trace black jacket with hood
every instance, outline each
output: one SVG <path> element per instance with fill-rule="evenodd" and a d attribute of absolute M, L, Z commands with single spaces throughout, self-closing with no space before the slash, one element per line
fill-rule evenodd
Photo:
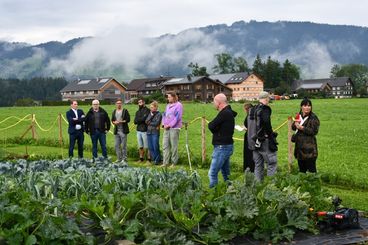
<path fill-rule="evenodd" d="M 217 114 L 217 115 L 208 125 L 209 130 L 211 131 L 213 135 L 212 140 L 212 144 L 215 145 L 228 145 L 233 144 L 233 138 L 235 123 L 235 118 L 237 114 L 236 112 L 232 110 L 230 105 L 229 105 L 225 107 Z"/>
<path fill-rule="evenodd" d="M 150 110 L 145 106 L 141 107 L 139 107 L 138 111 L 135 113 L 134 124 L 138 125 L 137 126 L 137 131 L 144 132 L 148 131 L 147 130 L 146 120 L 149 114 L 150 114 Z"/>

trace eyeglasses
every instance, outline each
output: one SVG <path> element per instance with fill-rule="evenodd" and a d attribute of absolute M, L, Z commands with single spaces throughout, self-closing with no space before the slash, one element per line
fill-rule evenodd
<path fill-rule="evenodd" d="M 100 105 L 98 104 L 91 104 L 94 105 Z"/>

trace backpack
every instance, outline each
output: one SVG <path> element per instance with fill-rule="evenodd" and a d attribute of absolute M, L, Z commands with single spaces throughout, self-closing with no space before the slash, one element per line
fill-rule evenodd
<path fill-rule="evenodd" d="M 254 150 L 259 148 L 261 143 L 264 139 L 260 139 L 260 133 L 262 130 L 261 126 L 261 121 L 262 103 L 251 108 L 247 120 L 247 135 L 248 147 L 250 150 Z"/>

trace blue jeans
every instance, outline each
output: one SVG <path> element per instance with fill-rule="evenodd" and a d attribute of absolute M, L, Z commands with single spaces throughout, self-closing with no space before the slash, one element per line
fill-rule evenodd
<path fill-rule="evenodd" d="M 221 170 L 224 180 L 225 181 L 227 181 L 229 177 L 230 173 L 230 157 L 233 153 L 233 146 L 232 144 L 230 145 L 214 145 L 214 152 L 213 150 L 211 165 L 208 173 L 210 182 L 210 188 L 214 187 L 218 182 L 218 172 Z"/>
<path fill-rule="evenodd" d="M 147 140 L 149 152 L 151 156 L 151 158 L 154 163 L 155 164 L 159 164 L 161 160 L 160 151 L 159 141 L 160 135 L 158 134 L 147 134 Z"/>
<path fill-rule="evenodd" d="M 103 132 L 99 132 L 101 131 L 97 130 L 92 133 L 91 132 L 92 148 L 92 153 L 94 158 L 97 158 L 97 143 L 99 140 L 102 151 L 102 153 L 103 157 L 107 158 L 106 140 L 106 134 Z"/>
<path fill-rule="evenodd" d="M 69 157 L 73 157 L 74 154 L 73 153 L 76 140 L 77 141 L 78 149 L 78 156 L 79 158 L 83 158 L 83 148 L 84 138 L 84 134 L 82 130 L 78 130 L 74 132 L 76 133 L 70 134 L 69 135 Z"/>

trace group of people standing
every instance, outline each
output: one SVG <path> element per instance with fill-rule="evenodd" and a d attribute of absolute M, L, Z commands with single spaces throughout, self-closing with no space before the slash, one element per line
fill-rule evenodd
<path fill-rule="evenodd" d="M 270 97 L 268 92 L 262 91 L 258 98 L 259 102 L 257 105 L 245 104 L 244 109 L 246 116 L 244 122 L 244 127 L 245 133 L 244 138 L 243 159 L 244 163 L 243 167 L 244 171 L 249 171 L 254 173 L 255 177 L 258 181 L 262 181 L 265 173 L 264 168 L 267 163 L 267 175 L 271 176 L 275 174 L 277 170 L 277 154 L 278 148 L 276 138 L 278 134 L 272 130 L 271 117 L 272 111 L 269 105 Z M 229 179 L 230 171 L 230 158 L 233 153 L 233 135 L 237 113 L 231 109 L 224 94 L 217 94 L 213 101 L 214 107 L 219 111 L 216 117 L 210 122 L 208 126 L 213 135 L 212 140 L 214 147 L 209 173 L 210 187 L 214 187 L 218 182 L 218 174 L 220 170 L 226 183 Z M 318 118 L 312 111 L 312 101 L 305 97 L 301 102 L 300 107 L 300 111 L 294 121 L 291 128 L 296 131 L 292 138 L 295 145 L 294 155 L 298 162 L 299 171 L 304 173 L 309 172 L 316 173 L 316 161 L 318 154 L 316 135 L 318 134 L 320 122 Z"/>
<path fill-rule="evenodd" d="M 172 92 L 167 94 L 168 103 L 166 109 L 163 113 L 159 112 L 158 107 L 158 102 L 154 101 L 150 104 L 150 108 L 147 108 L 143 99 L 138 99 L 138 109 L 135 114 L 134 121 L 137 131 L 137 140 L 139 156 L 138 163 L 144 163 L 145 157 L 147 162 L 157 165 L 161 163 L 160 144 L 160 128 L 162 127 L 164 131 L 163 138 L 163 153 L 162 166 L 175 166 L 178 161 L 178 145 L 180 129 L 182 125 L 182 119 L 183 109 L 182 105 L 178 100 L 176 93 Z M 69 157 L 73 157 L 75 142 L 78 146 L 78 157 L 83 159 L 84 132 L 90 135 L 92 143 L 92 154 L 94 159 L 98 157 L 97 150 L 99 142 L 101 148 L 103 157 L 108 159 L 106 144 L 106 134 L 110 131 L 111 123 L 114 125 L 115 149 L 117 158 L 116 162 L 127 166 L 127 137 L 129 133 L 129 129 L 130 115 L 128 110 L 123 108 L 123 101 L 119 99 L 115 102 L 116 107 L 113 111 L 110 119 L 107 112 L 101 107 L 98 100 L 92 100 L 92 106 L 85 116 L 84 111 L 78 108 L 78 101 L 71 101 L 71 108 L 66 114 L 69 125 L 68 129 L 69 137 Z"/>
<path fill-rule="evenodd" d="M 138 109 L 135 114 L 134 123 L 137 128 L 137 138 L 139 157 L 138 163 L 144 163 L 145 157 L 147 162 L 157 165 L 166 166 L 175 166 L 179 161 L 178 146 L 180 131 L 182 124 L 183 108 L 175 92 L 169 92 L 167 96 L 168 103 L 164 112 L 159 112 L 157 102 L 153 101 L 147 109 L 143 99 L 138 99 Z M 123 108 L 122 99 L 117 99 L 116 104 L 116 109 L 112 112 L 111 121 L 106 111 L 99 106 L 99 100 L 94 100 L 86 116 L 78 106 L 77 101 L 72 101 L 71 108 L 66 114 L 69 124 L 68 130 L 70 137 L 69 156 L 73 157 L 74 144 L 78 142 L 78 157 L 83 158 L 84 131 L 91 136 L 93 157 L 97 159 L 97 143 L 100 143 L 103 157 L 107 158 L 106 141 L 106 134 L 110 129 L 111 122 L 114 126 L 115 148 L 118 163 L 127 164 L 127 137 L 129 130 L 130 115 L 127 109 Z M 264 91 L 259 94 L 259 101 L 258 105 L 245 104 L 244 109 L 246 113 L 244 124 L 245 133 L 244 140 L 244 171 L 254 172 L 256 180 L 262 181 L 264 177 L 264 168 L 267 163 L 267 176 L 273 176 L 277 170 L 277 134 L 272 130 L 271 117 L 272 111 L 269 105 L 270 99 L 269 93 Z M 210 168 L 208 174 L 211 188 L 218 184 L 218 174 L 220 170 L 225 181 L 229 181 L 230 171 L 230 158 L 234 151 L 234 142 L 233 137 L 237 112 L 233 111 L 224 94 L 220 93 L 214 97 L 213 104 L 218 113 L 214 119 L 207 125 L 212 134 L 212 143 L 214 147 L 212 155 Z M 292 129 L 297 132 L 292 137 L 295 147 L 294 155 L 297 160 L 300 172 L 316 172 L 316 161 L 318 154 L 316 136 L 318 132 L 320 123 L 318 118 L 312 111 L 312 102 L 305 97 L 300 104 L 300 110 L 292 125 Z M 163 128 L 163 159 L 160 153 L 160 128 Z"/>

